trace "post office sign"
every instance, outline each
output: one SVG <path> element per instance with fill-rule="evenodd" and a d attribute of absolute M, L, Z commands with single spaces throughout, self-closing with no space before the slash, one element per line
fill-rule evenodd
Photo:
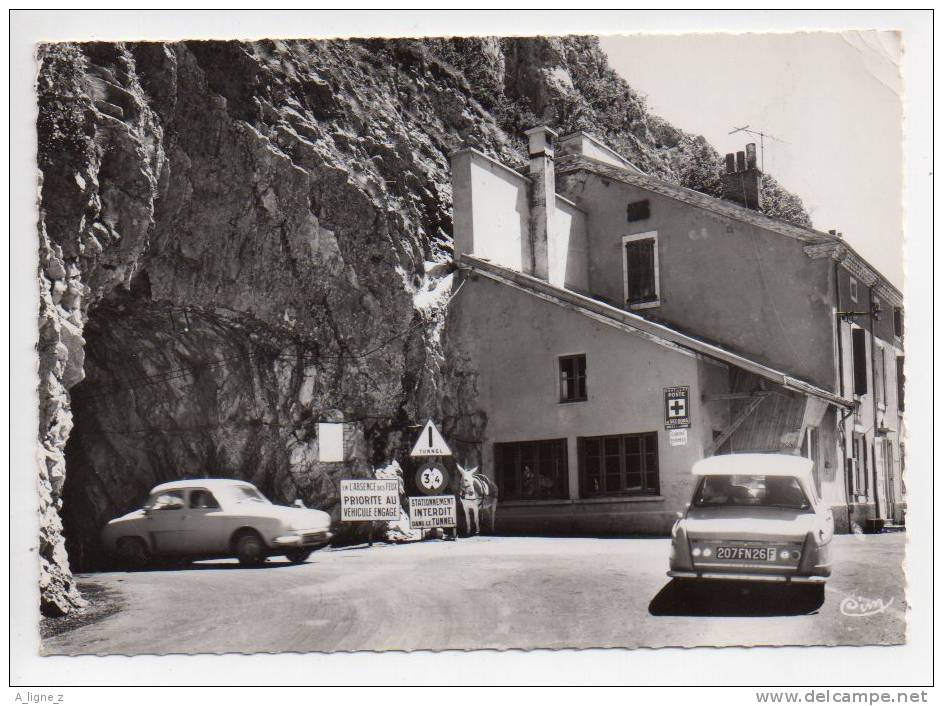
<path fill-rule="evenodd" d="M 689 386 L 677 386 L 664 388 L 665 410 L 665 429 L 685 429 L 690 427 L 689 394 Z"/>

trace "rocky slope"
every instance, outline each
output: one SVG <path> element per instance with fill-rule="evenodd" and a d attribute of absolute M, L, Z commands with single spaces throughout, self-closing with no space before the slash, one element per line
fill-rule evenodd
<path fill-rule="evenodd" d="M 415 424 L 433 415 L 471 463 L 485 419 L 475 405 L 475 375 L 458 352 L 443 354 L 451 240 L 451 194 L 447 154 L 468 143 L 512 165 L 524 166 L 521 130 L 543 120 L 564 131 L 579 127 L 600 133 L 644 168 L 673 181 L 716 194 L 719 157 L 701 138 L 686 135 L 645 112 L 643 101 L 610 70 L 592 38 L 446 40 L 281 41 L 52 45 L 40 49 L 38 136 L 41 189 L 39 233 L 40 416 L 43 612 L 55 616 L 82 604 L 68 566 L 93 567 L 100 561 L 95 538 L 102 522 L 137 505 L 155 483 L 196 473 L 248 478 L 274 498 L 336 510 L 338 465 L 317 462 L 317 422 L 347 421 L 348 471 L 364 473 L 403 454 Z M 769 181 L 773 214 L 802 221 L 801 204 Z"/>

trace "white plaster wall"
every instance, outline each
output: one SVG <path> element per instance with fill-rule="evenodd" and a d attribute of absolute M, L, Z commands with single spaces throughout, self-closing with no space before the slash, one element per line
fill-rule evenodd
<path fill-rule="evenodd" d="M 583 292 L 588 291 L 588 246 L 586 230 L 586 217 L 584 213 L 558 196 L 553 219 L 553 230 L 548 248 L 549 260 L 549 282 L 556 286 Z"/>

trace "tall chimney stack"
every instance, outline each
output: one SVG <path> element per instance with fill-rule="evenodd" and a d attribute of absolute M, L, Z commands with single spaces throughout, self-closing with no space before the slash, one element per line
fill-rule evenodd
<path fill-rule="evenodd" d="M 752 143 L 746 145 L 745 151 L 727 154 L 725 158 L 725 171 L 721 174 L 723 197 L 755 210 L 762 210 L 762 201 L 761 182 L 762 174 L 757 165 L 756 145 Z"/>
<path fill-rule="evenodd" d="M 553 142 L 558 134 L 546 126 L 538 126 L 524 132 L 528 136 L 529 166 L 529 174 L 532 181 L 530 197 L 530 224 L 527 255 L 524 266 L 530 269 L 528 273 L 544 280 L 549 280 L 549 260 L 548 245 L 553 226 L 553 216 L 556 198 Z"/>

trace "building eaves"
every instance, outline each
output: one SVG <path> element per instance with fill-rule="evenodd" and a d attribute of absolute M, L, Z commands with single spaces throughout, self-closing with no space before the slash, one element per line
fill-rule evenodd
<path fill-rule="evenodd" d="M 618 168 L 581 155 L 569 155 L 557 159 L 555 166 L 558 175 L 583 170 L 591 172 L 599 176 L 642 188 L 711 212 L 772 231 L 795 239 L 807 245 L 806 252 L 814 259 L 815 253 L 826 251 L 829 255 L 837 245 L 841 249 L 843 264 L 853 271 L 857 269 L 862 275 L 861 279 L 872 281 L 884 298 L 898 306 L 902 304 L 902 294 L 845 241 L 837 236 L 787 222 L 725 200 L 716 198 L 648 175 Z"/>
<path fill-rule="evenodd" d="M 545 281 L 492 263 L 468 254 L 461 254 L 457 264 L 462 269 L 471 270 L 490 279 L 577 312 L 618 329 L 631 332 L 680 352 L 698 355 L 736 367 L 764 378 L 787 389 L 819 398 L 831 404 L 845 408 L 853 408 L 854 402 L 838 395 L 715 345 L 697 339 L 663 324 L 653 322 L 636 314 L 622 310 L 581 294 L 554 286 Z"/>

